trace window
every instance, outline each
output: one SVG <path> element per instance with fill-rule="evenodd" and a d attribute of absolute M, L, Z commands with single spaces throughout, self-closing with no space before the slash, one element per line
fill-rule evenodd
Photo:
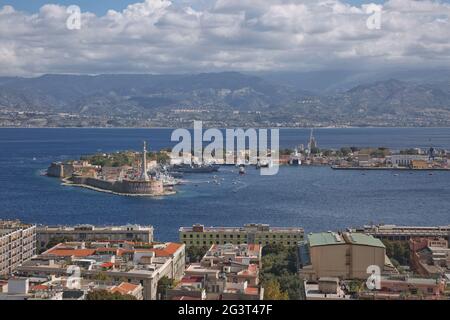
<path fill-rule="evenodd" d="M 183 238 L 186 238 L 186 234 L 183 234 Z"/>
<path fill-rule="evenodd" d="M 190 238 L 193 238 L 193 236 L 194 235 L 190 234 Z"/>

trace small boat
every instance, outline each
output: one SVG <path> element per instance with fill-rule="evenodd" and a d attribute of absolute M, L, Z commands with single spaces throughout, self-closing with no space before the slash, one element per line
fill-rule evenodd
<path fill-rule="evenodd" d="M 240 166 L 239 169 L 239 174 L 241 175 L 245 174 L 245 167 L 244 166 Z"/>

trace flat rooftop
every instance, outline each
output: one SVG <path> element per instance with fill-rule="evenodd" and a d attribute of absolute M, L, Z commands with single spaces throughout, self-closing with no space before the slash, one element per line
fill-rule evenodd
<path fill-rule="evenodd" d="M 136 231 L 144 231 L 153 230 L 153 226 L 149 225 L 145 226 L 137 225 L 110 226 L 105 226 L 83 225 L 67 226 L 61 225 L 63 226 L 38 226 L 37 230 L 40 232 L 51 231 L 109 231 L 107 232 L 116 231 L 127 231 L 131 232 Z"/>
<path fill-rule="evenodd" d="M 209 226 L 211 227 L 203 226 L 181 227 L 179 229 L 180 232 L 202 232 L 200 231 L 194 231 L 194 228 L 202 228 L 204 232 L 243 232 L 247 231 L 270 232 L 276 232 L 295 233 L 293 232 L 303 233 L 304 229 L 300 227 L 274 227 L 267 225 L 246 225 L 241 227 L 231 227 L 217 226 L 219 227 Z"/>

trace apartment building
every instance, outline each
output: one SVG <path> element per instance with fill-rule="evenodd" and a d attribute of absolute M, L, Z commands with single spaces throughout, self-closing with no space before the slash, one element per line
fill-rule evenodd
<path fill-rule="evenodd" d="M 154 300 L 158 298 L 157 291 L 158 281 L 165 276 L 171 279 L 180 280 L 185 268 L 185 244 L 173 243 L 159 243 L 155 244 L 123 241 L 124 242 L 95 242 L 89 243 L 81 242 L 61 243 L 50 249 L 21 266 L 17 270 L 17 275 L 24 277 L 59 277 L 68 275 L 68 266 L 75 266 L 80 268 L 81 278 L 86 280 L 90 279 L 99 281 L 99 277 L 107 285 L 114 285 L 120 288 L 122 282 L 138 285 L 142 285 L 143 289 L 142 295 L 144 300 Z"/>
<path fill-rule="evenodd" d="M 259 276 L 261 260 L 261 246 L 252 244 L 243 244 L 237 245 L 229 244 L 221 245 L 213 244 L 203 258 L 200 263 L 194 263 L 188 266 L 185 272 L 185 275 L 177 287 L 170 291 L 168 299 L 174 299 L 178 300 L 184 297 L 205 300 L 262 300 L 264 291 L 259 282 Z"/>
<path fill-rule="evenodd" d="M 33 225 L 21 223 L 20 221 L 12 221 L 0 220 L 0 276 L 6 276 L 11 274 L 18 266 L 32 258 L 36 252 L 36 227 Z"/>
<path fill-rule="evenodd" d="M 450 225 L 444 226 L 408 226 L 386 225 L 365 225 L 364 227 L 358 228 L 349 229 L 349 231 L 354 232 L 358 232 L 367 234 L 379 239 L 383 240 L 396 241 L 408 241 L 413 238 L 434 237 L 442 237 L 448 239 L 450 234 Z"/>
<path fill-rule="evenodd" d="M 153 242 L 153 226 L 130 225 L 120 226 L 111 226 L 99 227 L 91 225 L 63 226 L 37 226 L 37 232 L 38 250 L 44 250 L 52 239 L 68 241 L 121 241 L 125 240 L 130 241 Z"/>
<path fill-rule="evenodd" d="M 280 244 L 286 246 L 296 246 L 298 242 L 303 240 L 304 234 L 303 228 L 293 227 L 271 227 L 267 224 L 247 224 L 242 227 L 206 227 L 200 224 L 196 224 L 191 227 L 180 227 L 179 232 L 180 242 L 182 242 L 188 247 L 192 246 L 201 247 L 209 247 L 214 244 L 221 245 L 229 243 L 234 245 L 247 244 L 256 244 L 264 246 L 270 244 Z"/>

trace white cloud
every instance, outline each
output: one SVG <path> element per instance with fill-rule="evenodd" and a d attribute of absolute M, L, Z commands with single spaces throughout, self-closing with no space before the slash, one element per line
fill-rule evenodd
<path fill-rule="evenodd" d="M 167 0 L 148 0 L 127 6 L 122 12 L 110 10 L 102 17 L 83 11 L 81 30 L 67 30 L 66 25 L 67 14 L 64 6 L 46 4 L 35 14 L 20 12 L 8 5 L 0 9 L 0 74 L 5 75 L 29 75 L 45 73 L 120 73 L 127 72 L 172 73 L 229 70 L 251 71 L 256 70 L 306 70 L 346 66 L 359 67 L 390 68 L 397 65 L 450 67 L 450 5 L 437 1 L 389 0 L 383 6 L 381 30 L 369 30 L 366 26 L 367 15 L 364 6 L 357 7 L 338 0 L 216 0 L 209 6 L 202 9 L 194 9 L 185 2 L 174 4 Z"/>

